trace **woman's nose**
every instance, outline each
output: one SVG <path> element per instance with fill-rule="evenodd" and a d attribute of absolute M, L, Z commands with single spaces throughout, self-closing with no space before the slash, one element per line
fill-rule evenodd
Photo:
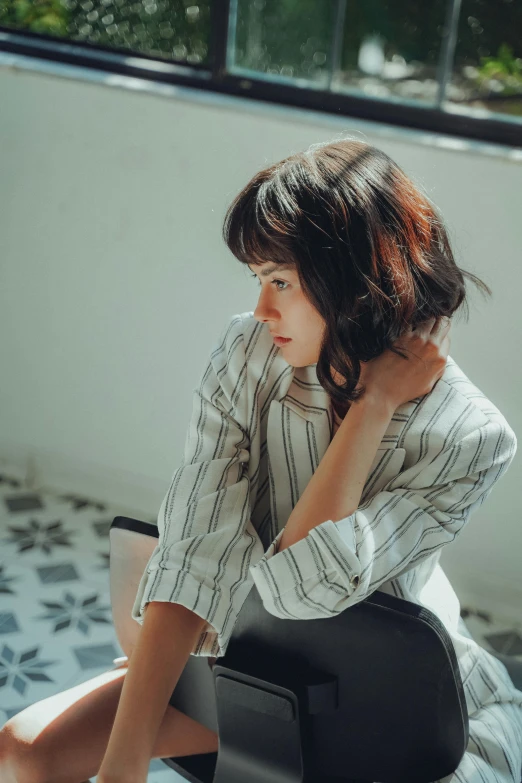
<path fill-rule="evenodd" d="M 260 294 L 257 305 L 254 311 L 254 316 L 260 320 L 267 317 L 271 311 L 271 307 L 270 303 L 264 295 L 261 292 Z"/>

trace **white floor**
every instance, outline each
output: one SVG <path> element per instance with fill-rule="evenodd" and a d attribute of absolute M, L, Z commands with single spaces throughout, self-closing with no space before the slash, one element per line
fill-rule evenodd
<path fill-rule="evenodd" d="M 5 471 L 0 477 L 0 640 L 0 726 L 27 706 L 85 681 L 113 667 L 113 659 L 123 654 L 113 629 L 109 594 L 109 529 L 114 516 L 129 512 L 94 501 L 47 491 L 43 492 L 30 489 Z M 480 607 L 466 606 L 461 612 L 471 633 L 483 647 L 522 659 L 522 629 L 518 620 L 497 619 L 481 611 Z M 158 759 L 150 763 L 148 783 L 176 783 L 184 779 Z"/>

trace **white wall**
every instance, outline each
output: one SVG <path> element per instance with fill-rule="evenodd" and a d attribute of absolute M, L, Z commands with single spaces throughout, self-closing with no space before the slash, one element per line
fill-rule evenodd
<path fill-rule="evenodd" d="M 180 463 L 193 390 L 218 333 L 230 315 L 255 308 L 258 289 L 221 241 L 222 222 L 228 203 L 258 169 L 312 143 L 351 133 L 386 150 L 429 193 L 444 215 L 459 265 L 481 276 L 493 289 L 493 299 L 485 300 L 470 285 L 470 320 L 453 325 L 451 355 L 473 381 L 499 407 L 519 437 L 522 430 L 522 372 L 519 357 L 522 319 L 520 307 L 522 227 L 520 216 L 522 156 L 504 148 L 233 98 L 183 88 L 153 87 L 145 82 L 4 55 L 0 68 L 0 470 L 13 465 L 38 487 L 52 487 L 103 499 L 154 520 L 171 476 Z M 477 599 L 484 608 L 512 610 L 522 604 L 520 494 L 521 449 L 510 469 L 441 561 L 461 600 Z"/>

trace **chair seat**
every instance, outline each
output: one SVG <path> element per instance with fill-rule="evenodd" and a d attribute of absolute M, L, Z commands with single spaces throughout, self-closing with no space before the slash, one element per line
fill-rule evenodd
<path fill-rule="evenodd" d="M 192 783 L 212 783 L 217 759 L 217 752 L 202 754 L 165 759 L 161 759 L 165 764 L 175 771 L 182 777 Z M 327 777 L 321 776 L 320 780 L 314 781 L 309 781 L 309 783 L 371 783 L 368 781 L 364 781 L 346 778 L 332 777 Z"/>

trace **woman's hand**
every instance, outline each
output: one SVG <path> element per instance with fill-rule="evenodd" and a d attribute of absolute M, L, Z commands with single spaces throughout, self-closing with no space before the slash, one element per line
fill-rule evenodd
<path fill-rule="evenodd" d="M 444 316 L 437 319 L 433 318 L 413 330 L 410 326 L 407 332 L 395 341 L 393 345 L 407 353 L 409 358 L 405 359 L 388 349 L 377 357 L 367 362 L 361 362 L 361 369 L 358 386 L 363 385 L 367 388 L 361 400 L 368 395 L 381 399 L 397 408 L 402 404 L 431 392 L 436 383 L 444 373 L 449 352 L 451 319 Z"/>

